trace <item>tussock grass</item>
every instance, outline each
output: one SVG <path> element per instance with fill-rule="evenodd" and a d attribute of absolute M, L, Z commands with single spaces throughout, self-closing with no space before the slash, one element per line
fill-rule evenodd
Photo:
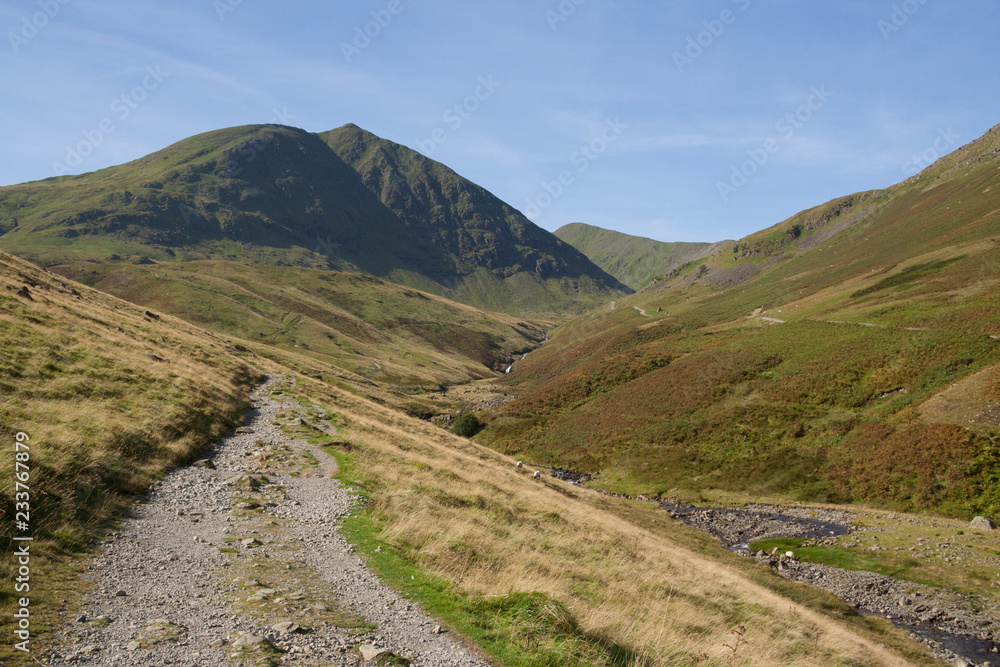
<path fill-rule="evenodd" d="M 313 401 L 349 416 L 350 426 L 343 434 L 348 447 L 328 447 L 339 458 L 342 480 L 368 497 L 363 511 L 344 527 L 380 574 L 485 647 L 503 665 L 560 664 L 647 665 L 726 664 L 933 664 L 894 630 L 859 618 L 834 598 L 776 578 L 757 566 L 739 562 L 711 540 L 671 521 L 646 505 L 601 496 L 546 477 L 536 480 L 506 457 L 403 415 L 388 417 L 372 404 L 317 383 L 301 381 L 298 387 Z M 742 625 L 747 643 L 729 649 Z"/>
<path fill-rule="evenodd" d="M 0 462 L 0 498 L 5 511 L 0 518 L 0 547 L 11 554 L 13 535 L 32 535 L 32 629 L 36 638 L 55 622 L 63 601 L 82 588 L 66 560 L 82 549 L 168 468 L 188 460 L 239 422 L 248 406 L 247 391 L 260 375 L 231 354 L 232 346 L 224 340 L 166 316 L 147 317 L 144 310 L 79 285 L 71 284 L 10 256 L 0 254 L 0 379 L 4 389 L 0 403 L 0 438 L 8 445 Z M 14 436 L 23 430 L 30 438 L 30 532 L 15 531 L 14 518 Z M 0 593 L 0 604 L 5 610 L 14 603 L 13 589 L 7 585 Z M 11 582 L 14 562 L 8 558 L 0 563 L 0 577 Z M 6 629 L 12 616 L 5 612 L 1 622 Z M 15 294 L 26 285 L 30 299 Z"/>
<path fill-rule="evenodd" d="M 467 306 L 362 274 L 217 261 L 200 261 L 138 266 L 115 263 L 81 263 L 53 268 L 57 272 L 134 303 L 167 312 L 218 333 L 301 354 L 322 363 L 332 364 L 370 382 L 409 388 L 431 387 L 482 379 L 507 366 L 511 353 L 528 350 L 543 339 L 543 325 Z"/>

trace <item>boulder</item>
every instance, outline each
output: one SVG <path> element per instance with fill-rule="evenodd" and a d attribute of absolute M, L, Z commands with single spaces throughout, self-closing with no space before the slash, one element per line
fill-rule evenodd
<path fill-rule="evenodd" d="M 248 648 L 262 646 L 265 642 L 264 638 L 248 633 L 242 633 L 233 641 L 233 645 L 237 647 L 244 647 Z"/>
<path fill-rule="evenodd" d="M 292 621 L 284 621 L 271 625 L 271 629 L 283 634 L 290 634 L 299 632 L 302 629 L 300 625 Z"/>
<path fill-rule="evenodd" d="M 369 644 L 364 644 L 357 647 L 363 660 L 367 662 L 374 660 L 379 656 L 387 652 L 385 649 L 381 649 Z"/>
<path fill-rule="evenodd" d="M 982 530 L 995 530 L 996 526 L 994 522 L 988 518 L 981 516 L 977 516 L 970 522 L 970 528 Z"/>

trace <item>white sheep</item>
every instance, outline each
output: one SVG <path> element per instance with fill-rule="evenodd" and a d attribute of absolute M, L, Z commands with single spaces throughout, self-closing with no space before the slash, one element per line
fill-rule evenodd
<path fill-rule="evenodd" d="M 523 461 L 517 461 L 516 466 L 518 469 L 523 468 L 524 465 Z"/>
<path fill-rule="evenodd" d="M 539 479 L 541 476 L 541 475 L 540 471 L 535 471 L 533 475 L 534 480 L 535 479 Z"/>

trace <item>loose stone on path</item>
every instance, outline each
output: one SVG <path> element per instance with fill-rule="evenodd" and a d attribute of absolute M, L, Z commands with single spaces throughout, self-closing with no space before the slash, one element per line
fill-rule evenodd
<path fill-rule="evenodd" d="M 349 647 L 365 645 L 406 658 L 415 666 L 476 667 L 489 665 L 482 657 L 448 636 L 429 632 L 436 623 L 415 605 L 384 586 L 367 568 L 335 527 L 350 510 L 356 500 L 331 477 L 336 462 L 318 448 L 284 434 L 279 424 L 303 419 L 335 435 L 336 431 L 325 415 L 295 402 L 279 403 L 269 397 L 271 390 L 282 384 L 291 392 L 295 383 L 274 376 L 251 394 L 253 408 L 235 434 L 214 445 L 197 464 L 173 470 L 132 509 L 122 528 L 105 542 L 87 577 L 95 584 L 80 613 L 54 636 L 47 663 L 56 666 L 87 664 L 95 667 L 145 665 L 199 666 L 233 664 L 234 657 L 252 662 L 265 659 L 274 664 L 364 665 L 362 653 Z"/>

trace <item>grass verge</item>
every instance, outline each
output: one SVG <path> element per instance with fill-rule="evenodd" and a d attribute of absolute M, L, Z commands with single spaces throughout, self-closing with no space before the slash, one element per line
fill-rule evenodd
<path fill-rule="evenodd" d="M 566 665 L 606 665 L 623 667 L 642 663 L 636 652 L 607 639 L 584 632 L 564 604 L 542 592 L 514 592 L 499 597 L 469 594 L 443 578 L 433 575 L 386 543 L 384 539 L 385 526 L 372 508 L 371 497 L 379 488 L 378 481 L 364 473 L 355 456 L 331 444 L 323 448 L 336 459 L 339 467 L 337 478 L 361 497 L 360 507 L 346 519 L 342 528 L 344 534 L 371 568 L 386 584 L 406 597 L 417 601 L 425 610 L 480 646 L 492 660 L 509 667 L 528 667 Z"/>

